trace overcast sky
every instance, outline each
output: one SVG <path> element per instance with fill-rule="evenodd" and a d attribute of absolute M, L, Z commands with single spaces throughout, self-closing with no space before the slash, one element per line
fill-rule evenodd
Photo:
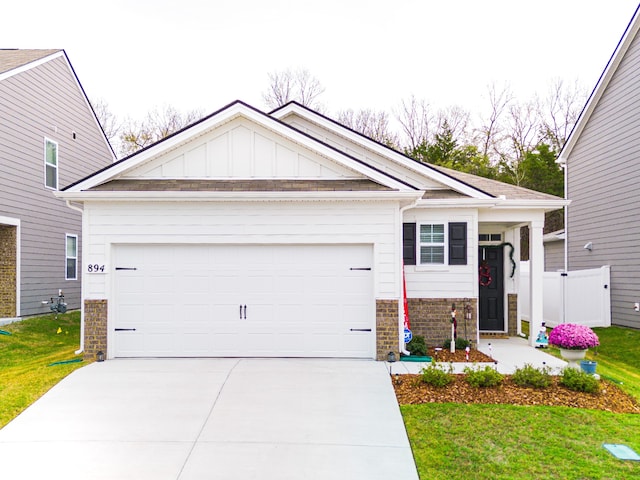
<path fill-rule="evenodd" d="M 104 99 L 117 116 L 141 118 L 155 106 L 170 105 L 184 111 L 199 108 L 207 114 L 238 98 L 263 110 L 262 93 L 268 88 L 268 72 L 300 67 L 308 69 L 327 88 L 321 99 L 330 113 L 343 109 L 373 108 L 390 112 L 411 95 L 437 106 L 459 105 L 476 114 L 487 104 L 487 85 L 508 85 L 520 99 L 545 92 L 555 77 L 578 82 L 591 91 L 636 8 L 638 0 L 316 0 L 106 0 L 16 0 L 3 5 L 0 26 L 0 48 L 64 48 L 90 99 Z"/>

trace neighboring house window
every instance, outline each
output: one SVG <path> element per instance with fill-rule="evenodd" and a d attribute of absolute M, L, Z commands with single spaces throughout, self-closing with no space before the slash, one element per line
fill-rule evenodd
<path fill-rule="evenodd" d="M 419 230 L 419 252 L 420 264 L 445 264 L 445 228 L 444 224 L 421 224 Z"/>
<path fill-rule="evenodd" d="M 78 252 L 77 243 L 77 236 L 68 234 L 66 236 L 66 280 L 77 280 L 77 256 Z"/>
<path fill-rule="evenodd" d="M 47 188 L 58 189 L 58 144 L 48 139 L 45 139 L 45 184 Z"/>
<path fill-rule="evenodd" d="M 447 263 L 451 265 L 467 265 L 467 222 L 452 222 L 451 223 L 423 224 L 403 223 L 403 261 L 405 265 L 443 265 Z"/>

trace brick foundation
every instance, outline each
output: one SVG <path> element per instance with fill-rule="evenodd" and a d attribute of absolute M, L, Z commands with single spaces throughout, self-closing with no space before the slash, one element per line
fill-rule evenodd
<path fill-rule="evenodd" d="M 106 357 L 107 351 L 107 300 L 85 300 L 84 305 L 84 358 L 88 360 L 95 360 L 97 352 L 102 351 Z"/>
<path fill-rule="evenodd" d="M 436 299 L 426 298 L 408 298 L 408 305 L 412 334 L 424 336 L 427 345 L 441 347 L 445 341 L 451 339 L 451 310 L 452 304 L 456 304 L 457 334 L 458 338 L 465 338 L 472 341 L 474 345 L 477 333 L 476 323 L 477 313 L 477 299 L 451 298 L 440 298 Z M 468 302 L 471 306 L 471 320 L 464 320 L 464 305 Z"/>
<path fill-rule="evenodd" d="M 377 335 L 376 344 L 376 360 L 386 360 L 389 352 L 394 352 L 399 359 L 399 329 L 398 325 L 399 319 L 398 300 L 376 300 L 376 329 Z"/>
<path fill-rule="evenodd" d="M 508 332 L 507 332 L 509 336 L 517 336 L 517 302 L 518 298 L 517 294 L 508 294 L 508 314 L 507 312 L 508 320 Z"/>
<path fill-rule="evenodd" d="M 0 318 L 7 317 L 14 317 L 18 314 L 16 310 L 17 292 L 17 227 L 9 225 L 0 225 Z"/>

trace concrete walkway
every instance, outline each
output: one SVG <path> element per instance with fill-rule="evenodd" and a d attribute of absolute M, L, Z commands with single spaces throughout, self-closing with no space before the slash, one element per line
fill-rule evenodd
<path fill-rule="evenodd" d="M 418 478 L 410 447 L 385 363 L 370 361 L 293 359 L 150 359 L 146 360 L 115 360 L 92 364 L 73 373 L 0 431 L 0 477 L 9 479 L 120 480 L 288 479 L 414 480 Z"/>
<path fill-rule="evenodd" d="M 516 368 L 522 368 L 526 363 L 538 368 L 549 367 L 552 374 L 559 374 L 568 363 L 547 353 L 542 349 L 538 349 L 529 345 L 526 339 L 519 337 L 511 337 L 504 339 L 483 339 L 477 349 L 496 360 L 495 366 L 500 373 L 507 374 L 512 374 Z M 397 362 L 392 365 L 392 373 L 419 373 L 427 364 L 419 362 Z M 473 363 L 452 363 L 454 373 L 462 373 L 465 367 L 473 366 Z M 481 367 L 488 364 L 478 363 L 474 364 Z"/>

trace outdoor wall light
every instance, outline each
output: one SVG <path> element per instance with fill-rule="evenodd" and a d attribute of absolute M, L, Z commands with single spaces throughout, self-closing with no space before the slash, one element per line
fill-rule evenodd
<path fill-rule="evenodd" d="M 593 246 L 592 242 L 588 242 L 588 243 L 584 245 L 584 249 L 589 250 L 587 251 L 592 251 L 593 247 Z"/>
<path fill-rule="evenodd" d="M 96 358 L 98 362 L 103 362 L 105 358 L 104 355 L 105 354 L 101 351 L 98 351 L 96 355 Z"/>
<path fill-rule="evenodd" d="M 390 363 L 394 363 L 396 360 L 396 356 L 394 352 L 389 352 L 387 358 L 388 362 Z"/>

